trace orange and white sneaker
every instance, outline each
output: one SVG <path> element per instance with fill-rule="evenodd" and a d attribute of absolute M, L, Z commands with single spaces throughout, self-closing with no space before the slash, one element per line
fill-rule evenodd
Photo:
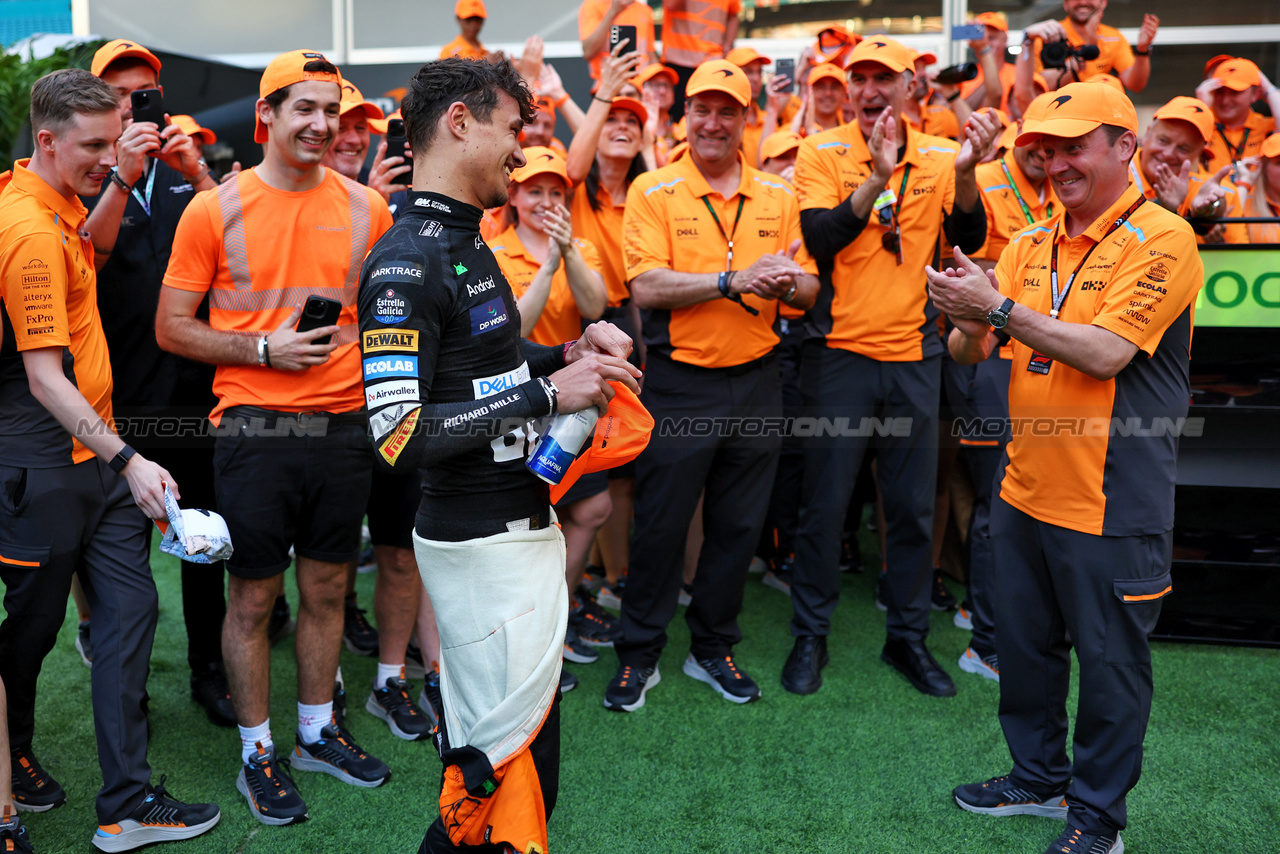
<path fill-rule="evenodd" d="M 972 612 L 961 604 L 956 611 L 953 616 L 953 624 L 958 628 L 968 631 L 973 631 Z"/>
<path fill-rule="evenodd" d="M 183 840 L 199 836 L 214 827 L 220 819 L 220 810 L 216 804 L 187 804 L 168 796 L 162 776 L 161 782 L 153 787 L 148 786 L 145 798 L 129 815 L 112 824 L 100 825 L 93 838 L 93 844 L 99 850 L 109 852 L 123 852 L 154 843 Z"/>
<path fill-rule="evenodd" d="M 958 660 L 958 666 L 963 670 L 997 682 L 1000 681 L 998 665 L 998 658 L 995 653 L 981 657 L 970 645 Z"/>

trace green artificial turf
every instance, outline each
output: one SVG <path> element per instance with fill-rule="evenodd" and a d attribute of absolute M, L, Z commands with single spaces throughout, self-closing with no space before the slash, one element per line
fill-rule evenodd
<path fill-rule="evenodd" d="M 927 852 L 1041 854 L 1063 825 L 1030 817 L 995 819 L 963 813 L 951 801 L 952 786 L 1007 772 L 1010 763 L 996 719 L 998 686 L 955 667 L 969 635 L 952 626 L 950 614 L 934 614 L 930 647 L 959 684 L 959 696 L 948 701 L 921 696 L 879 659 L 884 616 L 872 606 L 873 574 L 843 576 L 844 594 L 834 620 L 825 685 L 817 695 L 799 698 L 783 691 L 777 680 L 790 647 L 788 598 L 749 577 L 737 661 L 764 687 L 762 701 L 739 708 L 680 673 L 689 635 L 678 615 L 661 666 L 662 682 L 649 693 L 646 707 L 630 715 L 607 712 L 600 700 L 617 662 L 608 649 L 594 665 L 568 665 L 582 682 L 563 702 L 563 760 L 559 802 L 550 824 L 551 852 Z M 393 768 L 391 782 L 375 791 L 351 787 L 323 774 L 296 772 L 312 820 L 298 827 L 266 827 L 255 820 L 233 785 L 239 762 L 237 733 L 212 726 L 189 696 L 177 561 L 157 552 L 154 560 L 161 610 L 150 679 L 153 769 L 180 799 L 220 803 L 223 819 L 212 832 L 196 840 L 162 846 L 172 854 L 414 852 L 434 812 L 440 764 L 429 743 L 403 743 L 362 709 L 375 661 L 342 653 L 349 698 L 349 727 L 361 744 Z M 1280 826 L 1280 654 L 1270 650 L 1159 644 L 1154 647 L 1156 692 L 1142 780 L 1129 799 L 1130 829 L 1124 832 L 1126 850 L 1138 854 L 1275 852 Z M 39 853 L 89 852 L 99 780 L 90 709 L 89 673 L 74 650 L 75 614 L 72 608 L 41 678 L 34 751 L 70 794 L 66 806 L 42 815 L 22 814 Z M 272 715 L 277 742 L 292 747 L 296 700 L 292 644 L 288 640 L 274 649 Z M 371 604 L 373 575 L 359 576 L 361 601 Z M 290 572 L 289 601 L 297 602 Z"/>

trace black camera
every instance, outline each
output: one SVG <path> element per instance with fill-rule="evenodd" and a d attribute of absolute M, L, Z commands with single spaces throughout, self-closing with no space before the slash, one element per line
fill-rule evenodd
<path fill-rule="evenodd" d="M 936 73 L 935 78 L 937 83 L 945 85 L 956 85 L 976 79 L 979 70 L 976 64 L 967 62 L 942 69 Z"/>
<path fill-rule="evenodd" d="M 1083 45 L 1076 47 L 1065 41 L 1046 42 L 1041 48 L 1040 57 L 1042 65 L 1046 68 L 1065 68 L 1066 62 L 1073 57 L 1083 61 L 1089 61 L 1097 59 L 1100 55 L 1100 49 L 1094 45 Z"/>

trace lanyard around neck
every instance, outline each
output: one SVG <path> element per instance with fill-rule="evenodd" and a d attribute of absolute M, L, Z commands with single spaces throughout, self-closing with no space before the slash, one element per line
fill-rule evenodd
<path fill-rule="evenodd" d="M 1058 226 L 1055 227 L 1051 256 L 1050 273 L 1052 306 L 1050 314 L 1050 318 L 1057 318 L 1076 277 L 1086 264 L 1094 249 L 1103 242 L 1115 231 L 1126 222 L 1135 211 L 1146 201 L 1145 197 L 1141 197 L 1116 219 L 1104 235 L 1090 247 L 1060 291 L 1058 285 Z"/>
<path fill-rule="evenodd" d="M 138 191 L 136 185 L 132 188 L 131 192 L 133 196 L 139 203 L 149 218 L 151 215 L 151 206 L 152 194 L 156 172 L 158 171 L 157 164 L 153 162 L 149 164 L 148 176 L 145 188 L 145 196 Z"/>
<path fill-rule="evenodd" d="M 1015 181 L 1005 161 L 1002 159 L 1000 163 L 1001 168 L 1011 188 L 1020 207 L 1028 225 L 1034 224 L 1035 219 L 1030 209 L 1019 190 Z"/>
<path fill-rule="evenodd" d="M 745 201 L 745 196 L 740 195 L 732 230 L 727 234 L 713 207 L 705 195 L 702 199 L 720 232 L 727 242 L 726 271 L 731 269 L 734 245 L 733 239 L 736 233 Z"/>

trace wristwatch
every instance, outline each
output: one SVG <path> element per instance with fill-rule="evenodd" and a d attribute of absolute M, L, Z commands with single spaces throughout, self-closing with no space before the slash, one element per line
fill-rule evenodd
<path fill-rule="evenodd" d="M 1016 302 L 1010 298 L 1006 298 L 1000 306 L 987 314 L 987 322 L 995 329 L 1002 329 L 1007 325 L 1009 318 L 1009 313 Z"/>
<path fill-rule="evenodd" d="M 113 459 L 109 461 L 108 465 L 115 473 L 120 474 L 132 457 L 136 455 L 136 450 L 126 443 Z"/>

